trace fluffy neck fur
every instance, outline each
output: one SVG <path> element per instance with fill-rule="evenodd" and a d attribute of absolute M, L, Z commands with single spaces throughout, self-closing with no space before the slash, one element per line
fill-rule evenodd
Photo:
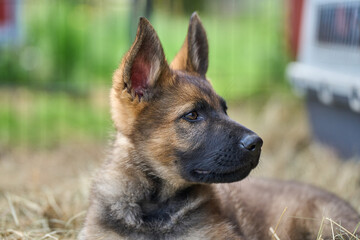
<path fill-rule="evenodd" d="M 94 186 L 98 195 L 96 199 L 102 208 L 102 216 L 99 216 L 103 225 L 114 230 L 120 234 L 129 234 L 131 231 L 136 233 L 149 231 L 161 233 L 167 232 L 175 228 L 179 230 L 182 219 L 187 217 L 188 213 L 201 207 L 210 200 L 211 192 L 210 186 L 197 184 L 188 184 L 180 188 L 157 176 L 150 166 L 146 163 L 146 159 L 141 159 L 128 139 L 119 133 L 114 144 L 112 154 L 99 173 L 100 176 Z"/>

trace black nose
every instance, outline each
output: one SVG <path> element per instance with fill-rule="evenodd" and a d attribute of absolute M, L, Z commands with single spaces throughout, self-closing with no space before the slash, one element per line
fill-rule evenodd
<path fill-rule="evenodd" d="M 247 150 L 252 152 L 256 152 L 260 150 L 263 144 L 263 143 L 262 139 L 258 136 L 254 134 L 250 135 L 248 135 L 242 138 L 240 142 L 240 147 L 247 149 Z"/>

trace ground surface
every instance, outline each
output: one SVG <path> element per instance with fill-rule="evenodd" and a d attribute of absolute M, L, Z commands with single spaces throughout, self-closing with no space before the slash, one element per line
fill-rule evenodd
<path fill-rule="evenodd" d="M 107 148 L 106 143 L 101 144 L 90 141 L 67 141 L 56 146 L 43 150 L 33 150 L 23 147 L 19 148 L 15 147 L 0 149 L 0 239 L 74 239 L 81 228 L 88 202 L 88 193 L 91 176 L 104 158 Z M 295 179 L 314 184 L 337 194 L 348 200 L 360 212 L 360 162 L 352 161 L 342 161 L 329 149 L 314 143 L 311 139 L 306 119 L 306 114 L 300 101 L 289 97 L 279 96 L 258 102 L 250 101 L 229 104 L 229 115 L 236 120 L 258 133 L 264 140 L 263 152 L 260 165 L 253 172 L 250 177 L 254 176 L 273 177 L 283 179 Z"/>

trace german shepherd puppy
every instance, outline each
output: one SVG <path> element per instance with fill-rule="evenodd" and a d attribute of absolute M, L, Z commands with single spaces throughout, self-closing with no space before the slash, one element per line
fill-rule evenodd
<path fill-rule="evenodd" d="M 208 45 L 206 33 L 198 16 L 195 12 L 191 17 L 185 42 L 170 66 L 167 62 L 159 39 L 151 24 L 144 18 L 140 18 L 136 39 L 114 74 L 111 95 L 112 117 L 117 133 L 113 146 L 112 154 L 94 179 L 91 191 L 90 204 L 84 228 L 80 234 L 80 239 L 236 239 L 271 239 L 271 228 L 279 239 L 316 239 L 320 228 L 324 228 L 322 238 L 334 239 L 330 224 L 321 223 L 324 216 L 333 219 L 350 231 L 354 231 L 360 218 L 353 208 L 336 196 L 310 186 L 297 183 L 258 179 L 236 182 L 245 178 L 258 163 L 263 142 L 257 134 L 228 118 L 226 102 L 216 94 L 205 75 L 208 67 Z M 276 226 L 285 208 L 287 208 L 278 227 Z M 333 224 L 334 232 L 338 226 Z M 213 185 L 210 183 L 227 183 Z M 343 231 L 350 237 L 351 233 Z"/>

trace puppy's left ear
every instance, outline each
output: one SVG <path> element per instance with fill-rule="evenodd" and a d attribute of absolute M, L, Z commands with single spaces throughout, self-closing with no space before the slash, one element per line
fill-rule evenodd
<path fill-rule="evenodd" d="M 171 64 L 170 67 L 175 70 L 184 70 L 197 73 L 202 76 L 205 76 L 208 68 L 208 43 L 207 39 L 206 32 L 201 22 L 199 17 L 195 11 L 190 19 L 187 36 L 183 45 Z"/>

